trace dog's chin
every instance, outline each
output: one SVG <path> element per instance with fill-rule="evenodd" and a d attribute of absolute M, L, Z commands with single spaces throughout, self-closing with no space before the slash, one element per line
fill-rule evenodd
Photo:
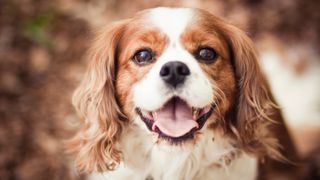
<path fill-rule="evenodd" d="M 207 120 L 211 115 L 216 105 L 209 104 L 203 108 L 190 107 L 185 101 L 178 97 L 174 97 L 169 100 L 160 108 L 156 110 L 152 111 L 147 111 L 137 107 L 136 109 L 135 109 L 140 118 L 145 124 L 147 128 L 157 136 L 156 144 L 164 143 L 171 145 L 180 145 L 185 144 L 189 142 L 194 142 L 199 131 L 203 128 Z"/>

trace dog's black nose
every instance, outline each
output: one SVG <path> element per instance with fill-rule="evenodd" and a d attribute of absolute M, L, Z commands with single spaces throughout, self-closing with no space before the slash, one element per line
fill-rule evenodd
<path fill-rule="evenodd" d="M 163 65 L 160 71 L 160 75 L 163 80 L 170 85 L 174 87 L 177 87 L 178 85 L 183 83 L 186 77 L 186 76 L 190 75 L 190 71 L 186 64 L 183 63 L 178 61 L 171 61 L 173 62 L 169 62 Z"/>

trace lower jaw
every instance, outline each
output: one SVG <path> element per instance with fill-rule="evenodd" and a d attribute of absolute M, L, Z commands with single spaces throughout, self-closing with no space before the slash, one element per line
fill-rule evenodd
<path fill-rule="evenodd" d="M 192 137 L 185 139 L 182 140 L 182 139 L 177 140 L 170 137 L 166 137 L 162 136 L 157 133 L 154 133 L 154 135 L 153 144 L 162 149 L 163 150 L 167 150 L 176 152 L 177 151 L 182 150 L 185 152 L 186 149 L 192 149 L 196 146 L 193 145 L 197 144 L 199 137 L 200 133 L 196 132 L 192 136 Z"/>
<path fill-rule="evenodd" d="M 166 135 L 162 133 L 161 132 L 156 134 L 157 136 L 158 134 L 157 144 L 159 144 L 164 141 L 170 144 L 171 145 L 181 145 L 183 144 L 191 141 L 194 140 L 194 137 L 196 132 L 193 132 L 191 131 L 185 135 L 181 137 L 171 137 Z"/>

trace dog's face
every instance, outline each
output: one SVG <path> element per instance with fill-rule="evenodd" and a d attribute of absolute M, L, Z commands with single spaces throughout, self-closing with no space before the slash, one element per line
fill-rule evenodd
<path fill-rule="evenodd" d="M 159 143 L 169 141 L 171 145 L 184 143 L 195 138 L 202 128 L 215 121 L 214 115 L 219 107 L 219 113 L 225 113 L 234 100 L 235 92 L 235 76 L 231 62 L 227 42 L 217 30 L 200 21 L 203 17 L 190 9 L 164 9 L 160 8 L 140 14 L 138 20 L 134 19 L 134 24 L 127 24 L 128 29 L 123 33 L 123 38 L 119 46 L 118 66 L 116 78 L 116 92 L 121 106 L 128 118 L 160 138 Z"/>
<path fill-rule="evenodd" d="M 145 131 L 146 136 L 156 137 L 159 144 L 171 147 L 178 145 L 182 146 L 190 144 L 195 146 L 205 133 L 219 131 L 222 138 L 232 139 L 235 146 L 251 153 L 267 154 L 275 149 L 276 143 L 268 129 L 268 125 L 273 107 L 273 103 L 269 96 L 269 89 L 259 69 L 257 60 L 251 40 L 239 29 L 202 10 L 182 8 L 156 8 L 139 13 L 131 19 L 124 20 L 114 24 L 101 32 L 90 51 L 90 65 L 82 83 L 75 93 L 73 102 L 84 123 L 84 127 L 74 139 L 72 147 L 78 154 L 78 168 L 88 171 L 95 170 L 109 170 L 121 160 L 121 150 L 115 147 L 130 126 L 137 131 Z"/>

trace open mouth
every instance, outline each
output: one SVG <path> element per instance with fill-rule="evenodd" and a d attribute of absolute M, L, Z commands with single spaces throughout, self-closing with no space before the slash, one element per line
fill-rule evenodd
<path fill-rule="evenodd" d="M 159 135 L 159 137 L 173 143 L 177 143 L 191 139 L 193 139 L 195 132 L 201 129 L 204 125 L 206 121 L 210 116 L 215 106 L 210 105 L 203 108 L 199 108 L 191 107 L 184 101 L 178 97 L 173 97 L 161 108 L 157 110 L 153 111 L 147 111 L 137 108 L 136 107 L 136 111 L 140 117 L 144 122 L 150 131 L 155 132 Z"/>

